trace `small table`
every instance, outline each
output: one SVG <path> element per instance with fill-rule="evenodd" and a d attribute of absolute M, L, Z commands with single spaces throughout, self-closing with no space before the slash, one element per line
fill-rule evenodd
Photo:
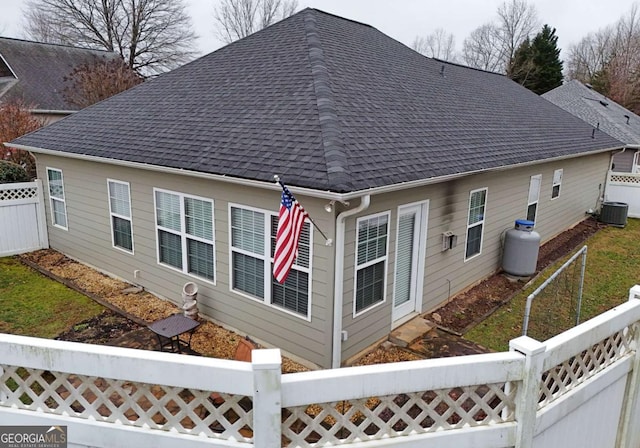
<path fill-rule="evenodd" d="M 154 322 L 148 325 L 148 328 L 157 335 L 160 346 L 160 351 L 163 351 L 163 348 L 170 346 L 173 353 L 177 349 L 177 353 L 182 353 L 180 342 L 180 335 L 189 333 L 189 337 L 187 345 L 190 350 L 191 338 L 195 330 L 200 324 L 199 322 L 190 318 L 186 317 L 181 314 L 175 314 L 166 318 Z M 173 346 L 175 342 L 176 347 Z"/>

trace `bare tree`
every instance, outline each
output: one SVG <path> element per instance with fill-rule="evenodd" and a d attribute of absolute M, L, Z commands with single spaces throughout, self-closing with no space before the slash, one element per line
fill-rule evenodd
<path fill-rule="evenodd" d="M 577 79 L 585 83 L 590 83 L 597 73 L 601 72 L 604 68 L 610 56 L 613 52 L 614 33 L 613 28 L 610 26 L 594 33 L 590 33 L 586 36 L 577 44 L 570 47 L 568 52 L 569 54 L 567 65 L 567 77 L 570 79 Z"/>
<path fill-rule="evenodd" d="M 501 42 L 500 31 L 495 24 L 488 23 L 476 28 L 464 41 L 463 46 L 462 57 L 465 63 L 472 67 L 495 72 L 504 70 L 504 62 Z"/>
<path fill-rule="evenodd" d="M 7 142 L 37 129 L 45 125 L 44 120 L 34 117 L 29 111 L 35 107 L 24 103 L 20 100 L 12 100 L 0 103 L 0 160 L 6 160 L 17 164 L 23 167 L 32 179 L 36 177 L 35 160 L 31 154 L 27 151 L 3 147 L 2 143 Z"/>
<path fill-rule="evenodd" d="M 214 10 L 214 15 L 216 32 L 222 41 L 229 43 L 247 36 L 293 14 L 296 10 L 298 6 L 297 0 L 222 0 Z"/>
<path fill-rule="evenodd" d="M 620 18 L 616 23 L 588 35 L 577 44 L 570 48 L 568 63 L 568 77 L 592 84 L 594 88 L 610 98 L 635 112 L 640 112 L 640 11 L 635 4 L 629 12 Z"/>
<path fill-rule="evenodd" d="M 97 58 L 92 62 L 88 62 L 75 67 L 69 75 L 64 78 L 68 84 L 62 93 L 67 101 L 79 107 L 84 108 L 103 100 L 143 82 L 143 78 L 127 66 L 122 59 L 116 58 L 111 59 L 103 58 Z"/>
<path fill-rule="evenodd" d="M 534 6 L 528 4 L 526 0 L 510 0 L 503 3 L 497 10 L 497 21 L 485 24 L 475 29 L 465 40 L 463 46 L 463 58 L 466 64 L 474 67 L 492 71 L 508 73 L 510 67 L 517 49 L 526 39 L 531 37 L 538 26 L 537 13 Z"/>
<path fill-rule="evenodd" d="M 502 4 L 498 9 L 498 15 L 504 65 L 508 74 L 509 68 L 512 64 L 515 53 L 519 46 L 527 39 L 531 37 L 539 26 L 535 7 L 528 4 L 526 0 L 511 0 Z"/>
<path fill-rule="evenodd" d="M 26 7 L 26 32 L 30 38 L 40 41 L 66 44 L 95 49 L 102 49 L 119 53 L 127 64 L 140 74 L 150 75 L 174 68 L 194 57 L 196 53 L 193 46 L 196 37 L 192 29 L 191 19 L 185 11 L 184 0 L 29 0 Z"/>
<path fill-rule="evenodd" d="M 456 60 L 455 47 L 455 39 L 452 33 L 448 33 L 443 29 L 439 28 L 425 37 L 419 36 L 416 37 L 413 43 L 413 49 L 429 57 L 436 58 L 452 62 Z"/>

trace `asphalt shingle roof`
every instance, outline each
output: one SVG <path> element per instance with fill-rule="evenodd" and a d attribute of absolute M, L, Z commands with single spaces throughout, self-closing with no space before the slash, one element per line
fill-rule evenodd
<path fill-rule="evenodd" d="M 613 137 L 625 143 L 635 145 L 640 144 L 640 117 L 612 100 L 581 83 L 577 80 L 572 80 L 542 95 L 546 99 L 572 114 Z"/>
<path fill-rule="evenodd" d="M 5 75 L 5 81 L 11 81 L 12 86 L 3 93 L 3 89 L 0 85 L 0 93 L 2 100 L 21 99 L 27 104 L 32 106 L 36 109 L 47 110 L 72 111 L 79 110 L 78 106 L 68 103 L 64 97 L 64 90 L 68 83 L 63 79 L 71 74 L 74 68 L 84 63 L 90 63 L 102 57 L 119 57 L 114 53 L 97 50 L 92 50 L 61 45 L 49 44 L 10 38 L 0 37 L 0 54 L 14 73 L 15 77 L 7 71 L 4 63 L 0 60 L 0 76 Z"/>
<path fill-rule="evenodd" d="M 372 27 L 307 8 L 296 15 L 179 68 L 14 141 L 26 146 L 271 182 L 273 174 L 279 174 L 288 184 L 322 190 L 346 192 L 619 147 L 621 143 L 601 132 L 592 137 L 592 127 L 503 76 L 455 65 L 424 57 Z"/>

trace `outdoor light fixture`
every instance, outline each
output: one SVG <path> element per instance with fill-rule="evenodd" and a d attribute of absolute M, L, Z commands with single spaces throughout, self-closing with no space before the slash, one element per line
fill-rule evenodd
<path fill-rule="evenodd" d="M 324 206 L 324 208 L 327 213 L 331 213 L 333 210 L 333 209 L 335 202 L 336 201 L 332 200 Z"/>
<path fill-rule="evenodd" d="M 329 213 L 333 212 L 336 201 L 337 200 L 332 200 L 324 206 L 325 211 L 328 213 Z M 347 201 L 337 201 L 339 202 L 346 207 L 350 206 L 349 205 L 349 202 Z"/>

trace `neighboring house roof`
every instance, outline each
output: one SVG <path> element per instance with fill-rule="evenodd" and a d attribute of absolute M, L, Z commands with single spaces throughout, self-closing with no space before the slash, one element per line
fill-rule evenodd
<path fill-rule="evenodd" d="M 546 99 L 572 114 L 624 143 L 635 145 L 640 144 L 640 117 L 629 110 L 577 80 L 572 80 L 542 95 Z"/>
<path fill-rule="evenodd" d="M 110 58 L 117 57 L 115 53 L 97 50 L 92 50 L 61 45 L 41 43 L 10 38 L 0 37 L 0 100 L 20 99 L 39 110 L 66 111 L 76 111 L 79 107 L 67 102 L 64 97 L 64 90 L 68 83 L 63 79 L 70 75 L 74 68 L 84 63 L 90 63 L 99 58 L 106 57 Z"/>
<path fill-rule="evenodd" d="M 592 138 L 591 127 L 502 75 L 495 74 L 427 58 L 372 27 L 307 8 L 289 18 L 197 60 L 93 106 L 48 127 L 15 140 L 14 144 L 51 150 L 270 182 L 277 173 L 289 185 L 345 193 L 396 184 L 621 147 L 619 142 L 601 133 Z"/>

